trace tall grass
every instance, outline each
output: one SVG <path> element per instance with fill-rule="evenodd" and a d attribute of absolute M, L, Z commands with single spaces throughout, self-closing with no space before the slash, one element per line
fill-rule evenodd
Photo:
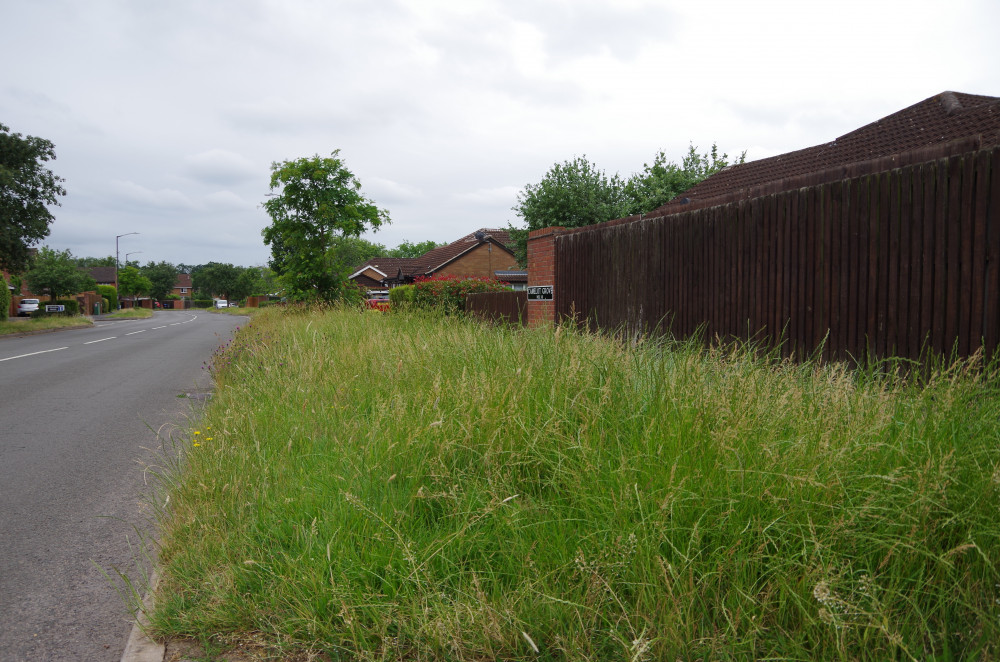
<path fill-rule="evenodd" d="M 159 635 L 266 640 L 276 655 L 323 651 L 332 659 L 413 660 L 558 659 L 587 660 L 764 659 L 926 659 L 995 658 L 1000 652 L 1000 456 L 996 373 L 978 366 L 957 363 L 917 383 L 841 367 L 775 362 L 743 346 L 707 351 L 696 343 L 625 343 L 561 329 L 513 330 L 413 315 L 360 314 L 349 310 L 303 313 L 268 309 L 261 312 L 214 361 L 220 388 L 198 429 L 191 431 L 183 471 L 171 477 L 170 510 L 163 523 L 159 601 L 152 622 Z"/>

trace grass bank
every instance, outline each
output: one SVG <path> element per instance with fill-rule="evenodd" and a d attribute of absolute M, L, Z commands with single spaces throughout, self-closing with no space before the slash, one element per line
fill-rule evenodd
<path fill-rule="evenodd" d="M 329 659 L 413 660 L 908 659 L 996 658 L 1000 639 L 1000 460 L 997 377 L 955 364 L 919 386 L 835 367 L 770 362 L 740 348 L 706 353 L 694 344 L 624 344 L 561 330 L 514 331 L 458 321 L 343 311 L 308 313 L 264 309 L 215 359 L 219 390 L 200 425 L 183 442 L 187 457 L 183 472 L 170 475 L 169 511 L 163 521 L 161 582 L 153 625 L 158 635 L 200 637 L 225 645 L 262 640 L 277 657 L 321 652 Z"/>
<path fill-rule="evenodd" d="M 39 331 L 78 327 L 92 325 L 92 319 L 81 316 L 66 317 L 62 316 L 50 316 L 52 317 L 29 318 L 21 318 L 0 320 L 0 336 Z"/>
<path fill-rule="evenodd" d="M 116 311 L 105 316 L 105 318 L 112 319 L 146 319 L 152 317 L 153 311 L 149 309 L 138 307 L 134 307 L 132 308 L 127 308 Z"/>

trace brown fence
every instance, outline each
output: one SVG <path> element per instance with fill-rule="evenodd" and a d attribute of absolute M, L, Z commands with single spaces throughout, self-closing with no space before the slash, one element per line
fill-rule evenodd
<path fill-rule="evenodd" d="M 527 296 L 526 291 L 505 291 L 503 292 L 473 293 L 466 296 L 466 312 L 487 320 L 504 322 L 510 324 L 523 324 L 526 316 Z"/>
<path fill-rule="evenodd" d="M 964 357 L 982 348 L 991 356 L 998 348 L 1000 321 L 1000 148 L 994 147 L 866 174 L 669 215 L 608 224 L 562 233 L 555 238 L 557 315 L 572 316 L 594 328 L 673 333 L 682 337 L 703 329 L 708 337 L 758 339 L 772 344 L 782 341 L 783 354 L 801 354 L 823 347 L 823 357 L 838 359 L 895 356 L 918 358 L 926 347 L 946 354 L 956 348 Z"/>

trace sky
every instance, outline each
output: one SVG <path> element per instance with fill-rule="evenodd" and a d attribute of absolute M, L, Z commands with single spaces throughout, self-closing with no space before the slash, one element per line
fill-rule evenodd
<path fill-rule="evenodd" d="M 15 132 L 52 140 L 58 158 L 48 164 L 67 188 L 44 244 L 82 257 L 115 255 L 132 260 L 194 265 L 214 261 L 246 266 L 265 265 L 271 252 L 261 239 L 272 164 L 336 151 L 361 182 L 363 193 L 388 212 L 392 223 L 363 237 L 391 248 L 405 240 L 450 242 L 479 229 L 524 225 L 512 209 L 525 185 L 539 182 L 553 165 L 582 155 L 610 175 L 631 176 L 662 151 L 678 164 L 691 144 L 754 160 L 822 143 L 946 90 L 1000 97 L 1000 50 L 996 46 L 1000 1 L 848 0 L 826 3 L 795 0 L 176 0 L 160 3 L 120 0 L 0 0 L 0 121 Z"/>

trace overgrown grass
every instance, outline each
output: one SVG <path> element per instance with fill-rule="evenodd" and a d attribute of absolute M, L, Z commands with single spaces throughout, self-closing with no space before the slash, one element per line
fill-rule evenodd
<path fill-rule="evenodd" d="M 275 656 L 323 652 L 331 659 L 412 660 L 558 659 L 577 660 L 773 659 L 995 659 L 1000 652 L 1000 457 L 996 371 L 958 363 L 914 385 L 884 375 L 886 371 L 851 372 L 841 367 L 774 362 L 741 347 L 707 352 L 697 343 L 628 343 L 562 330 L 511 330 L 431 317 L 264 309 L 215 359 L 220 390 L 188 440 L 183 471 L 165 477 L 172 483 L 159 558 L 163 566 L 153 626 L 158 635 L 212 638 L 217 642 L 268 641 Z"/>
<path fill-rule="evenodd" d="M 125 308 L 109 314 L 105 316 L 105 318 L 116 319 L 146 319 L 152 317 L 153 311 L 149 309 L 138 307 L 133 308 Z"/>
<path fill-rule="evenodd" d="M 0 320 L 0 335 L 20 334 L 35 331 L 77 327 L 92 325 L 92 321 L 89 317 L 77 316 L 70 317 L 60 316 L 51 316 L 35 318 L 21 318 L 10 320 Z"/>

